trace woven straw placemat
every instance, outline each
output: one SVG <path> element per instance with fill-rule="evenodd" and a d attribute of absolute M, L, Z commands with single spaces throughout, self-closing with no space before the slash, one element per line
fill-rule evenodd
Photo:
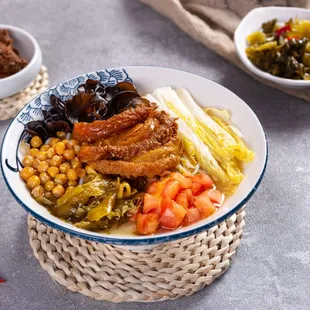
<path fill-rule="evenodd" d="M 243 232 L 245 212 L 243 208 L 225 221 L 207 231 L 191 237 L 159 245 L 150 250 L 134 252 L 109 245 L 82 240 L 56 230 L 49 227 L 30 216 L 28 218 L 28 231 L 31 245 L 35 257 L 39 260 L 41 267 L 47 271 L 54 280 L 71 291 L 78 292 L 95 299 L 113 302 L 140 302 L 159 301 L 178 298 L 191 295 L 211 283 L 226 271 L 239 244 Z"/>
<path fill-rule="evenodd" d="M 30 100 L 43 91 L 48 88 L 49 80 L 47 69 L 44 65 L 42 65 L 40 71 L 34 81 L 29 84 L 28 86 L 18 93 L 7 98 L 0 99 L 0 120 L 6 120 L 14 117 Z"/>

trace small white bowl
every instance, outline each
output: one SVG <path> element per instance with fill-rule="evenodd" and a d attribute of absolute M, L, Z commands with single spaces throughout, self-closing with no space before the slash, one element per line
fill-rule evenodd
<path fill-rule="evenodd" d="M 8 25 L 0 24 L 0 29 L 7 29 L 10 35 L 13 39 L 13 45 L 19 52 L 21 57 L 25 59 L 28 63 L 28 65 L 20 71 L 8 77 L 4 78 L 0 78 L 0 99 L 6 98 L 19 92 L 31 82 L 33 81 L 39 72 L 42 62 L 42 54 L 39 46 L 37 42 L 31 34 L 22 29 L 12 26 Z"/>
<path fill-rule="evenodd" d="M 291 18 L 308 19 L 310 20 L 310 10 L 290 7 L 264 7 L 262 8 L 258 8 L 251 11 L 244 17 L 234 33 L 234 40 L 239 58 L 250 71 L 260 77 L 278 84 L 285 87 L 292 88 L 305 88 L 310 87 L 310 81 L 304 80 L 296 80 L 278 77 L 274 76 L 271 74 L 263 71 L 258 68 L 248 59 L 245 51 L 248 46 L 246 39 L 247 36 L 253 32 L 261 29 L 261 24 L 275 18 L 280 22 L 285 22 Z"/>
<path fill-rule="evenodd" d="M 267 161 L 267 145 L 265 136 L 262 126 L 254 113 L 247 104 L 226 88 L 209 80 L 194 74 L 174 69 L 146 66 L 127 67 L 104 69 L 77 76 L 61 83 L 43 92 L 27 104 L 12 121 L 3 139 L 0 164 L 6 184 L 17 202 L 36 218 L 52 227 L 70 234 L 79 238 L 83 238 L 94 241 L 112 244 L 119 246 L 130 246 L 130 249 L 138 249 L 132 246 L 141 246 L 139 249 L 145 248 L 150 245 L 167 242 L 184 238 L 206 230 L 224 221 L 247 203 L 257 189 L 263 177 Z M 42 109 L 50 109 L 50 94 L 55 95 L 63 100 L 67 100 L 77 93 L 77 87 L 89 78 L 99 80 L 104 84 L 110 86 L 122 81 L 130 81 L 134 83 L 141 94 L 152 92 L 157 88 L 169 85 L 174 88 L 186 87 L 193 96 L 202 107 L 215 107 L 221 110 L 228 110 L 232 121 L 241 131 L 244 135 L 244 140 L 255 153 L 255 159 L 245 167 L 244 173 L 245 177 L 234 195 L 227 198 L 221 208 L 211 216 L 190 226 L 184 227 L 177 230 L 148 236 L 128 235 L 94 232 L 81 229 L 63 221 L 50 213 L 46 208 L 35 201 L 27 189 L 18 172 L 21 168 L 22 155 L 19 146 L 24 137 L 23 132 L 25 124 L 30 121 L 43 119 Z"/>

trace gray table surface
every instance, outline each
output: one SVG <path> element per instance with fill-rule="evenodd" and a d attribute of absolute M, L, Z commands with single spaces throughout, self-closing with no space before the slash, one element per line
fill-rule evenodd
<path fill-rule="evenodd" d="M 0 175 L 0 276 L 7 279 L 6 284 L 0 284 L 0 309 L 51 309 L 55 310 L 72 309 L 156 309 L 160 307 L 173 309 L 309 309 L 310 294 L 310 196 L 309 192 L 310 180 L 309 174 L 310 166 L 309 156 L 310 148 L 310 105 L 303 101 L 286 95 L 278 91 L 259 84 L 230 63 L 187 36 L 171 22 L 135 0 L 113 0 L 80 1 L 0 0 L 0 23 L 13 24 L 29 31 L 37 38 L 43 52 L 44 64 L 48 67 L 51 85 L 77 74 L 107 67 L 122 65 L 159 65 L 191 71 L 218 82 L 234 92 L 249 104 L 261 121 L 268 137 L 270 154 L 267 172 L 260 188 L 248 205 L 245 235 L 232 265 L 226 274 L 209 287 L 202 290 L 191 297 L 160 304 L 113 304 L 92 300 L 79 294 L 60 289 L 34 258 L 28 242 L 26 227 L 26 212 L 13 200 Z M 10 121 L 0 121 L 0 140 L 2 137 Z"/>

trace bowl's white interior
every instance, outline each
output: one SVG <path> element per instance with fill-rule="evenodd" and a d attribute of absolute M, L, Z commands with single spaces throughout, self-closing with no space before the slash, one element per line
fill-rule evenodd
<path fill-rule="evenodd" d="M 282 78 L 274 76 L 268 73 L 261 70 L 252 64 L 252 62 L 248 59 L 245 51 L 248 46 L 246 39 L 247 36 L 255 31 L 260 30 L 263 23 L 272 19 L 277 18 L 279 23 L 283 23 L 287 21 L 291 18 L 310 19 L 310 10 L 303 9 L 299 8 L 285 7 L 265 7 L 261 8 L 258 8 L 251 11 L 245 16 L 237 28 L 234 35 L 234 39 L 237 51 L 238 54 L 241 60 L 248 69 L 257 75 L 261 77 L 285 86 L 292 87 L 303 87 L 307 86 L 310 87 L 310 81 L 300 80 L 295 80 Z"/>
<path fill-rule="evenodd" d="M 185 72 L 172 69 L 153 67 L 127 67 L 126 70 L 128 74 L 133 80 L 140 94 L 145 94 L 154 90 L 159 87 L 171 85 L 174 89 L 182 87 L 188 89 L 199 104 L 203 107 L 214 107 L 228 110 L 231 116 L 232 121 L 241 131 L 244 135 L 244 139 L 251 149 L 255 151 L 256 156 L 253 162 L 245 167 L 245 178 L 239 187 L 235 195 L 228 198 L 225 202 L 222 208 L 208 219 L 199 222 L 191 226 L 182 228 L 164 235 L 176 235 L 181 232 L 192 231 L 211 222 L 215 224 L 231 211 L 236 211 L 237 207 L 241 207 L 241 203 L 248 197 L 249 193 L 255 191 L 255 187 L 263 173 L 266 161 L 266 142 L 264 132 L 259 121 L 253 112 L 241 99 L 225 88 L 211 81 L 199 76 Z M 100 242 L 100 237 L 106 236 L 110 238 L 115 238 L 115 242 L 119 242 L 127 239 L 139 241 L 161 237 L 161 235 L 151 236 L 123 236 L 92 232 L 79 229 L 58 219 L 50 214 L 47 210 L 33 199 L 18 174 L 9 170 L 5 164 L 7 158 L 10 165 L 14 166 L 16 146 L 24 126 L 15 119 L 9 127 L 3 142 L 1 162 L 4 174 L 11 190 L 20 201 L 25 205 L 40 219 L 56 225 L 68 231 L 77 233 L 82 237 L 93 238 Z M 34 105 L 34 100 L 28 104 Z"/>

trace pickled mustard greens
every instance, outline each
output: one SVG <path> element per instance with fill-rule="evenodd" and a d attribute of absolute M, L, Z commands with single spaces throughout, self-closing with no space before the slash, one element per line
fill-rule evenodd
<path fill-rule="evenodd" d="M 247 56 L 252 63 L 260 69 L 273 75 L 285 78 L 301 80 L 310 80 L 310 20 L 301 20 L 295 19 L 291 19 L 282 26 L 278 24 L 276 19 L 262 23 L 262 30 L 254 32 L 247 37 L 247 41 L 249 46 L 246 50 Z"/>
<path fill-rule="evenodd" d="M 137 212 L 139 205 L 139 197 L 136 190 L 131 188 L 128 182 L 125 181 L 108 179 L 99 174 L 95 174 L 93 179 L 83 184 L 68 189 L 64 195 L 55 201 L 42 197 L 37 198 L 37 201 L 49 208 L 54 215 L 67 221 L 74 224 L 78 227 L 93 230 L 109 229 L 114 225 L 126 222 Z"/>

